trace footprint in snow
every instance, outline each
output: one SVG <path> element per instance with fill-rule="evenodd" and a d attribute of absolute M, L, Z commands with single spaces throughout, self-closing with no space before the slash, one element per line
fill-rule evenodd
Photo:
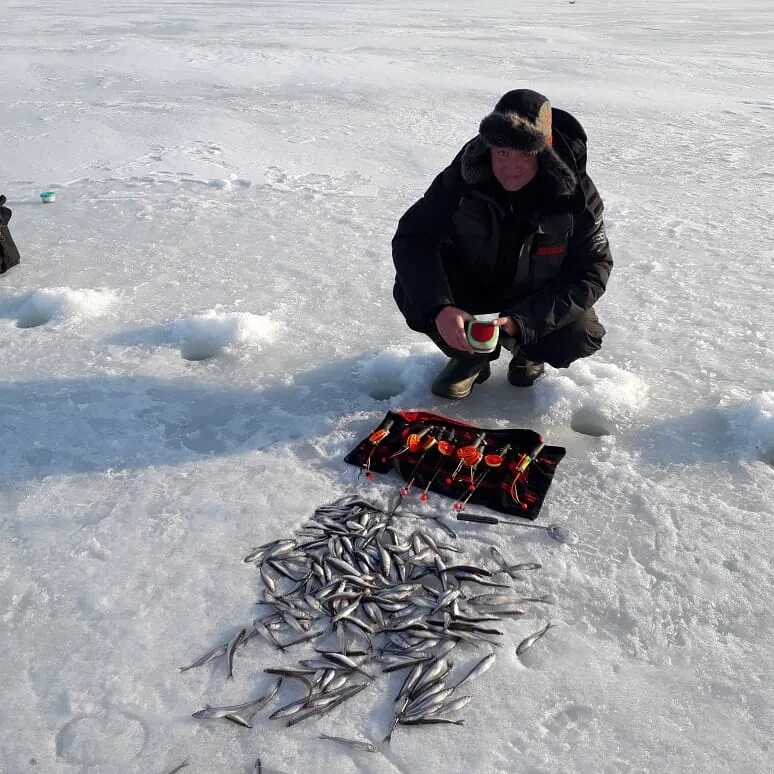
<path fill-rule="evenodd" d="M 592 722 L 594 718 L 593 710 L 589 707 L 581 704 L 570 703 L 551 715 L 543 724 L 547 731 L 559 737 L 568 738 L 577 738 L 583 735 L 586 729 Z"/>
<path fill-rule="evenodd" d="M 147 732 L 145 726 L 138 718 L 130 717 L 120 712 L 115 712 L 100 716 L 86 716 L 77 718 L 65 724 L 56 734 L 56 750 L 57 756 L 68 763 L 89 766 L 104 764 L 125 764 L 139 756 L 146 744 Z"/>

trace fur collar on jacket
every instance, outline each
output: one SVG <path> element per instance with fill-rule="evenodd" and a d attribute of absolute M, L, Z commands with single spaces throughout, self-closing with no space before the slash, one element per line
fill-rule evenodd
<path fill-rule="evenodd" d="M 576 175 L 567 163 L 562 159 L 554 148 L 550 146 L 544 146 L 538 153 L 539 173 L 550 185 L 553 193 L 559 196 L 571 196 L 575 191 L 578 183 Z M 461 171 L 463 182 L 475 186 L 483 183 L 495 181 L 492 171 L 488 144 L 479 135 L 468 143 L 463 150 L 461 156 Z"/>

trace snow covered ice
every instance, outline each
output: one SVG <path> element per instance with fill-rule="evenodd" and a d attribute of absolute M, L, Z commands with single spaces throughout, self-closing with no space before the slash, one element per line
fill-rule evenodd
<path fill-rule="evenodd" d="M 10 225 L 24 262 L 0 279 L 0 598 L 2 772 L 167 772 L 188 760 L 187 773 L 248 772 L 259 754 L 266 768 L 291 772 L 772 772 L 774 712 L 772 509 L 774 499 L 773 266 L 774 11 L 769 0 L 484 2 L 473 4 L 393 2 L 16 2 L 3 7 L 0 190 L 15 213 Z M 366 755 L 318 738 L 321 733 L 377 741 L 384 736 L 394 685 L 382 680 L 328 716 L 289 728 L 262 715 L 251 730 L 190 717 L 205 704 L 237 704 L 263 693 L 278 655 L 256 641 L 237 654 L 233 682 L 219 663 L 181 674 L 177 668 L 231 637 L 252 618 L 258 585 L 255 569 L 240 562 L 249 547 L 293 534 L 315 507 L 355 490 L 384 503 L 398 488 L 397 480 L 358 481 L 341 457 L 392 408 L 436 411 L 484 427 L 528 427 L 567 448 L 539 521 L 565 524 L 581 536 L 577 546 L 559 545 L 542 530 L 463 525 L 459 539 L 475 562 L 494 544 L 515 561 L 540 562 L 523 587 L 554 602 L 510 623 L 495 665 L 472 685 L 465 726 L 398 729 L 387 754 Z M 616 266 L 598 311 L 609 332 L 601 352 L 518 393 L 505 380 L 505 358 L 468 400 L 451 406 L 428 393 L 444 355 L 405 327 L 391 299 L 390 241 L 398 218 L 461 147 L 502 93 L 516 87 L 536 88 L 576 115 L 589 133 L 589 170 L 604 199 Z M 514 646 L 549 620 L 556 625 L 519 659 Z M 54 204 L 40 204 L 45 190 L 57 192 Z"/>

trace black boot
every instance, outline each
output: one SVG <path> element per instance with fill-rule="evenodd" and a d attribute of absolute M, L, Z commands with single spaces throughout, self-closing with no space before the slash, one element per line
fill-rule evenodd
<path fill-rule="evenodd" d="M 481 384 L 490 376 L 491 372 L 488 357 L 467 357 L 465 358 L 451 358 L 449 362 L 433 382 L 431 388 L 432 393 L 443 398 L 454 399 L 461 399 L 467 397 L 472 391 L 474 384 Z"/>
<path fill-rule="evenodd" d="M 509 364 L 508 373 L 508 380 L 512 385 L 523 387 L 531 386 L 544 372 L 544 364 L 541 362 L 529 361 L 522 353 L 517 351 L 512 358 Z"/>

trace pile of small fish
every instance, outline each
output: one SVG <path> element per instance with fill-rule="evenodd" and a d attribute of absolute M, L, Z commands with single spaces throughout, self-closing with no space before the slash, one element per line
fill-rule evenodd
<path fill-rule="evenodd" d="M 374 680 L 377 667 L 384 673 L 409 670 L 395 699 L 395 707 L 384 741 L 388 744 L 397 725 L 449 724 L 462 725 L 464 720 L 454 718 L 471 699 L 459 689 L 489 669 L 496 658 L 493 650 L 456 677 L 450 655 L 459 643 L 498 648 L 503 619 L 523 616 L 525 604 L 549 602 L 546 597 L 516 597 L 507 581 L 522 579 L 521 573 L 541 568 L 537 563 L 510 564 L 495 547 L 490 547 L 493 569 L 456 561 L 460 549 L 438 541 L 424 529 L 404 530 L 407 521 L 426 517 L 400 510 L 400 500 L 387 511 L 354 495 L 318 508 L 293 539 L 276 540 L 253 549 L 243 562 L 256 565 L 265 590 L 258 603 L 265 611 L 252 624 L 181 671 L 197 667 L 222 656 L 226 658 L 228 677 L 233 677 L 234 652 L 258 636 L 280 651 L 319 638 L 333 640 L 334 646 L 315 648 L 315 657 L 300 660 L 295 668 L 276 667 L 263 670 L 278 677 L 266 695 L 241 705 L 205 708 L 193 714 L 197 718 L 223 718 L 250 728 L 251 718 L 277 696 L 282 680 L 300 681 L 306 694 L 271 713 L 270 718 L 283 718 L 289 726 L 329 712 L 365 689 Z M 380 748 L 369 742 L 322 736 L 372 753 Z M 518 645 L 519 655 L 548 631 L 550 623 Z M 493 589 L 484 594 L 480 587 Z"/>

